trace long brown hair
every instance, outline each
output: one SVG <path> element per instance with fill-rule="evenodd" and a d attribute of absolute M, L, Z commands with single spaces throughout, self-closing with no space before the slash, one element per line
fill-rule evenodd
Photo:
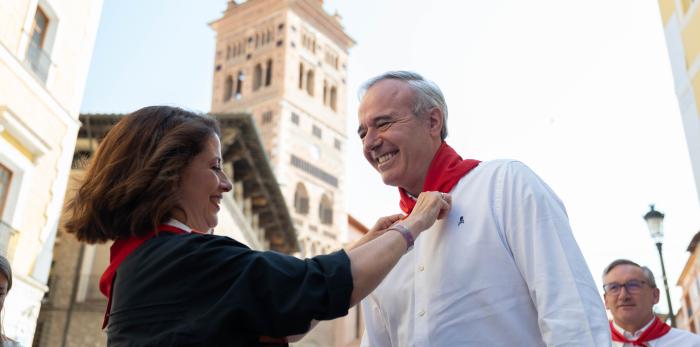
<path fill-rule="evenodd" d="M 173 209 L 177 208 L 179 182 L 181 174 L 192 158 L 202 151 L 205 141 L 213 134 L 221 134 L 216 121 L 208 117 L 175 107 L 163 106 L 153 106 L 140 109 L 123 117 L 106 135 L 90 162 L 84 179 L 73 198 L 69 200 L 66 206 L 68 218 L 65 224 L 66 231 L 75 234 L 78 240 L 90 243 L 103 242 L 126 236 L 140 236 L 148 233 L 170 218 Z"/>

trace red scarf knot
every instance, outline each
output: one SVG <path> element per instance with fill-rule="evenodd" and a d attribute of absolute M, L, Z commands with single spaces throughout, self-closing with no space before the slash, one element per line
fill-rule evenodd
<path fill-rule="evenodd" d="M 478 165 L 480 161 L 471 159 L 463 160 L 455 150 L 443 141 L 433 158 L 426 176 L 422 191 L 439 191 L 445 193 L 450 192 L 454 186 L 458 183 L 461 178 Z M 410 214 L 417 201 L 412 197 L 403 188 L 399 187 L 400 197 L 400 207 L 406 214 Z"/>
<path fill-rule="evenodd" d="M 649 326 L 636 340 L 629 340 L 615 328 L 612 321 L 609 322 L 610 328 L 612 335 L 612 340 L 616 342 L 620 342 L 632 344 L 633 346 L 637 346 L 648 347 L 647 342 L 657 339 L 663 336 L 668 333 L 671 329 L 671 327 L 663 322 L 657 317 L 655 315 L 653 322 Z"/>

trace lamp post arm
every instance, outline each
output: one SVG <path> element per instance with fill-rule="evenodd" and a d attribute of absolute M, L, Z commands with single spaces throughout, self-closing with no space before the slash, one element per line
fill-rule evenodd
<path fill-rule="evenodd" d="M 670 319 L 671 323 L 671 327 L 676 328 L 675 316 L 673 311 L 672 306 L 667 278 L 662 251 L 662 243 L 657 241 L 656 245 L 658 250 L 661 263 L 663 279 L 668 306 L 668 315 Z"/>

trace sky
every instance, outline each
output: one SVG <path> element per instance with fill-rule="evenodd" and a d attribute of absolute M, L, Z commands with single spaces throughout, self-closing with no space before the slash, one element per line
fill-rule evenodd
<path fill-rule="evenodd" d="M 686 249 L 693 235 L 700 230 L 700 209 L 678 107 L 657 2 L 652 0 L 530 0 L 451 1 L 383 0 L 325 1 L 324 6 L 329 13 L 339 12 L 346 31 L 357 43 L 350 51 L 348 67 L 347 177 L 347 211 L 369 226 L 381 216 L 399 212 L 397 189 L 385 186 L 363 157 L 357 133 L 357 90 L 363 81 L 387 70 L 410 69 L 439 84 L 445 95 L 449 109 L 447 142 L 464 157 L 485 160 L 508 158 L 523 161 L 548 183 L 565 203 L 574 234 L 599 288 L 602 269 L 615 258 L 628 258 L 650 267 L 662 284 L 659 257 L 642 218 L 652 202 L 665 215 L 664 257 L 675 311 L 679 308 L 681 292 L 676 283 L 688 257 Z M 205 112 L 210 109 L 214 58 L 215 34 L 207 24 L 221 16 L 226 0 L 105 0 L 81 112 L 123 113 L 154 104 L 176 105 Z M 667 311 L 663 294 L 658 311 Z"/>

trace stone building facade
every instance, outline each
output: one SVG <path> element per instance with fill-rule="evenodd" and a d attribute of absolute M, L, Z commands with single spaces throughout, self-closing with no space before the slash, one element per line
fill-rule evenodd
<path fill-rule="evenodd" d="M 230 0 L 222 17 L 210 24 L 217 34 L 213 78 L 212 113 L 227 112 L 247 112 L 252 114 L 260 131 L 267 154 L 292 215 L 300 246 L 299 256 L 305 257 L 326 253 L 340 248 L 347 235 L 347 215 L 344 196 L 345 174 L 346 113 L 345 109 L 348 51 L 355 43 L 345 32 L 338 15 L 330 15 L 323 9 L 323 0 L 249 0 L 242 3 Z M 322 322 L 296 346 L 345 346 L 342 327 L 346 325 L 343 318 L 332 322 Z"/>
<path fill-rule="evenodd" d="M 692 0 L 658 0 L 672 70 L 674 78 L 674 84 L 677 97 L 687 144 L 690 156 L 691 165 L 693 169 L 698 198 L 700 201 L 700 1 Z"/>
<path fill-rule="evenodd" d="M 3 326 L 5 334 L 26 346 L 31 346 L 42 299 L 48 289 L 47 283 L 54 242 L 69 174 L 77 133 L 80 126 L 78 118 L 102 7 L 102 0 L 14 0 L 0 2 L 0 252 L 10 260 L 14 274 L 13 287 L 5 302 Z"/>
<path fill-rule="evenodd" d="M 690 331 L 694 333 L 700 332 L 700 257 L 698 257 L 700 250 L 698 244 L 700 241 L 700 232 L 697 232 L 691 241 L 687 249 L 690 254 L 683 270 L 676 284 L 682 288 L 681 306 L 676 315 L 676 323 L 678 328 Z"/>

